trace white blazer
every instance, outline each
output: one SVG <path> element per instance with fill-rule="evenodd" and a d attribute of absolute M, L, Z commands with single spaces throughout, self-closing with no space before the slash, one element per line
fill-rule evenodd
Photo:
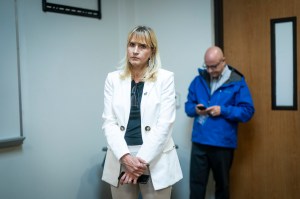
<path fill-rule="evenodd" d="M 176 113 L 175 97 L 174 74 L 171 72 L 160 68 L 155 82 L 145 82 L 143 92 L 140 109 L 141 113 L 141 127 L 143 143 L 137 155 L 148 163 L 152 181 L 155 190 L 163 189 L 174 184 L 182 178 L 182 172 L 173 140 L 171 136 Z M 129 152 L 126 142 L 124 138 L 129 117 L 131 102 L 131 78 L 120 79 L 120 71 L 116 71 L 108 74 L 105 82 L 104 95 L 104 110 L 102 116 L 104 120 L 102 128 L 107 140 L 108 147 L 102 179 L 112 185 L 118 187 L 118 177 L 121 167 L 119 159 L 125 154 Z"/>

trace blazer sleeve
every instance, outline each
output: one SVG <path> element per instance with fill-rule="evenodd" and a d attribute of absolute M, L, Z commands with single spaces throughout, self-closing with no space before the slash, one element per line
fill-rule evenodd
<path fill-rule="evenodd" d="M 147 162 L 151 164 L 151 160 L 152 161 L 162 153 L 169 143 L 173 143 L 171 136 L 174 122 L 176 115 L 175 88 L 174 81 L 174 75 L 171 71 L 161 76 L 156 85 L 157 86 L 156 90 L 161 92 L 157 93 L 157 94 L 160 106 L 153 108 L 153 109 L 148 106 L 154 106 L 152 102 L 147 103 L 147 107 L 144 120 L 141 122 L 147 125 L 149 121 L 151 128 L 150 132 L 146 132 L 143 138 L 143 144 L 137 155 L 143 159 Z"/>
<path fill-rule="evenodd" d="M 120 78 L 114 74 L 116 73 L 109 73 L 105 81 L 104 92 L 104 110 L 102 116 L 103 120 L 104 118 L 104 124 L 103 122 L 102 128 L 106 137 L 107 143 L 109 148 L 111 149 L 118 160 L 125 154 L 130 152 L 129 151 L 126 142 L 124 138 L 124 133 L 120 130 L 120 126 L 119 126 L 117 117 L 113 109 L 113 97 L 115 87 L 114 82 L 116 81 L 120 81 L 116 78 Z"/>

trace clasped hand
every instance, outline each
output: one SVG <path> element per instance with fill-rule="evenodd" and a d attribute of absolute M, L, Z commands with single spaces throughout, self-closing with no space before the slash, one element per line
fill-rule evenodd
<path fill-rule="evenodd" d="M 122 164 L 125 168 L 125 172 L 123 176 L 121 177 L 119 181 L 121 185 L 131 183 L 136 184 L 137 182 L 138 177 L 140 176 L 146 171 L 147 167 L 147 163 L 142 159 L 138 157 L 135 157 L 129 154 L 125 154 L 121 159 L 121 162 Z"/>

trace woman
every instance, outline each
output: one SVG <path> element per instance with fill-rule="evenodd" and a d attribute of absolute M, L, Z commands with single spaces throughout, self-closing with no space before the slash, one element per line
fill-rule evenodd
<path fill-rule="evenodd" d="M 103 129 L 108 143 L 108 147 L 102 179 L 111 185 L 112 198 L 117 199 L 137 199 L 140 191 L 144 199 L 159 198 L 165 199 L 170 198 L 172 185 L 182 178 L 182 172 L 173 140 L 171 136 L 176 113 L 175 100 L 174 73 L 161 69 L 161 65 L 156 36 L 154 32 L 151 28 L 144 26 L 137 26 L 129 33 L 127 43 L 127 52 L 125 62 L 119 70 L 109 73 L 106 78 L 104 92 L 104 111 L 102 116 L 104 120 Z M 141 176 L 144 177 L 145 181 L 140 183 Z M 146 176 L 150 176 L 149 181 Z"/>

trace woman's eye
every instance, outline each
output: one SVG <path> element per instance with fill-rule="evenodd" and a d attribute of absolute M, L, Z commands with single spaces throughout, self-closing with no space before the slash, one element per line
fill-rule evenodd
<path fill-rule="evenodd" d="M 130 47 L 134 47 L 135 45 L 135 44 L 130 42 L 129 45 Z"/>
<path fill-rule="evenodd" d="M 146 49 L 148 47 L 144 44 L 142 44 L 139 46 L 143 49 Z"/>

